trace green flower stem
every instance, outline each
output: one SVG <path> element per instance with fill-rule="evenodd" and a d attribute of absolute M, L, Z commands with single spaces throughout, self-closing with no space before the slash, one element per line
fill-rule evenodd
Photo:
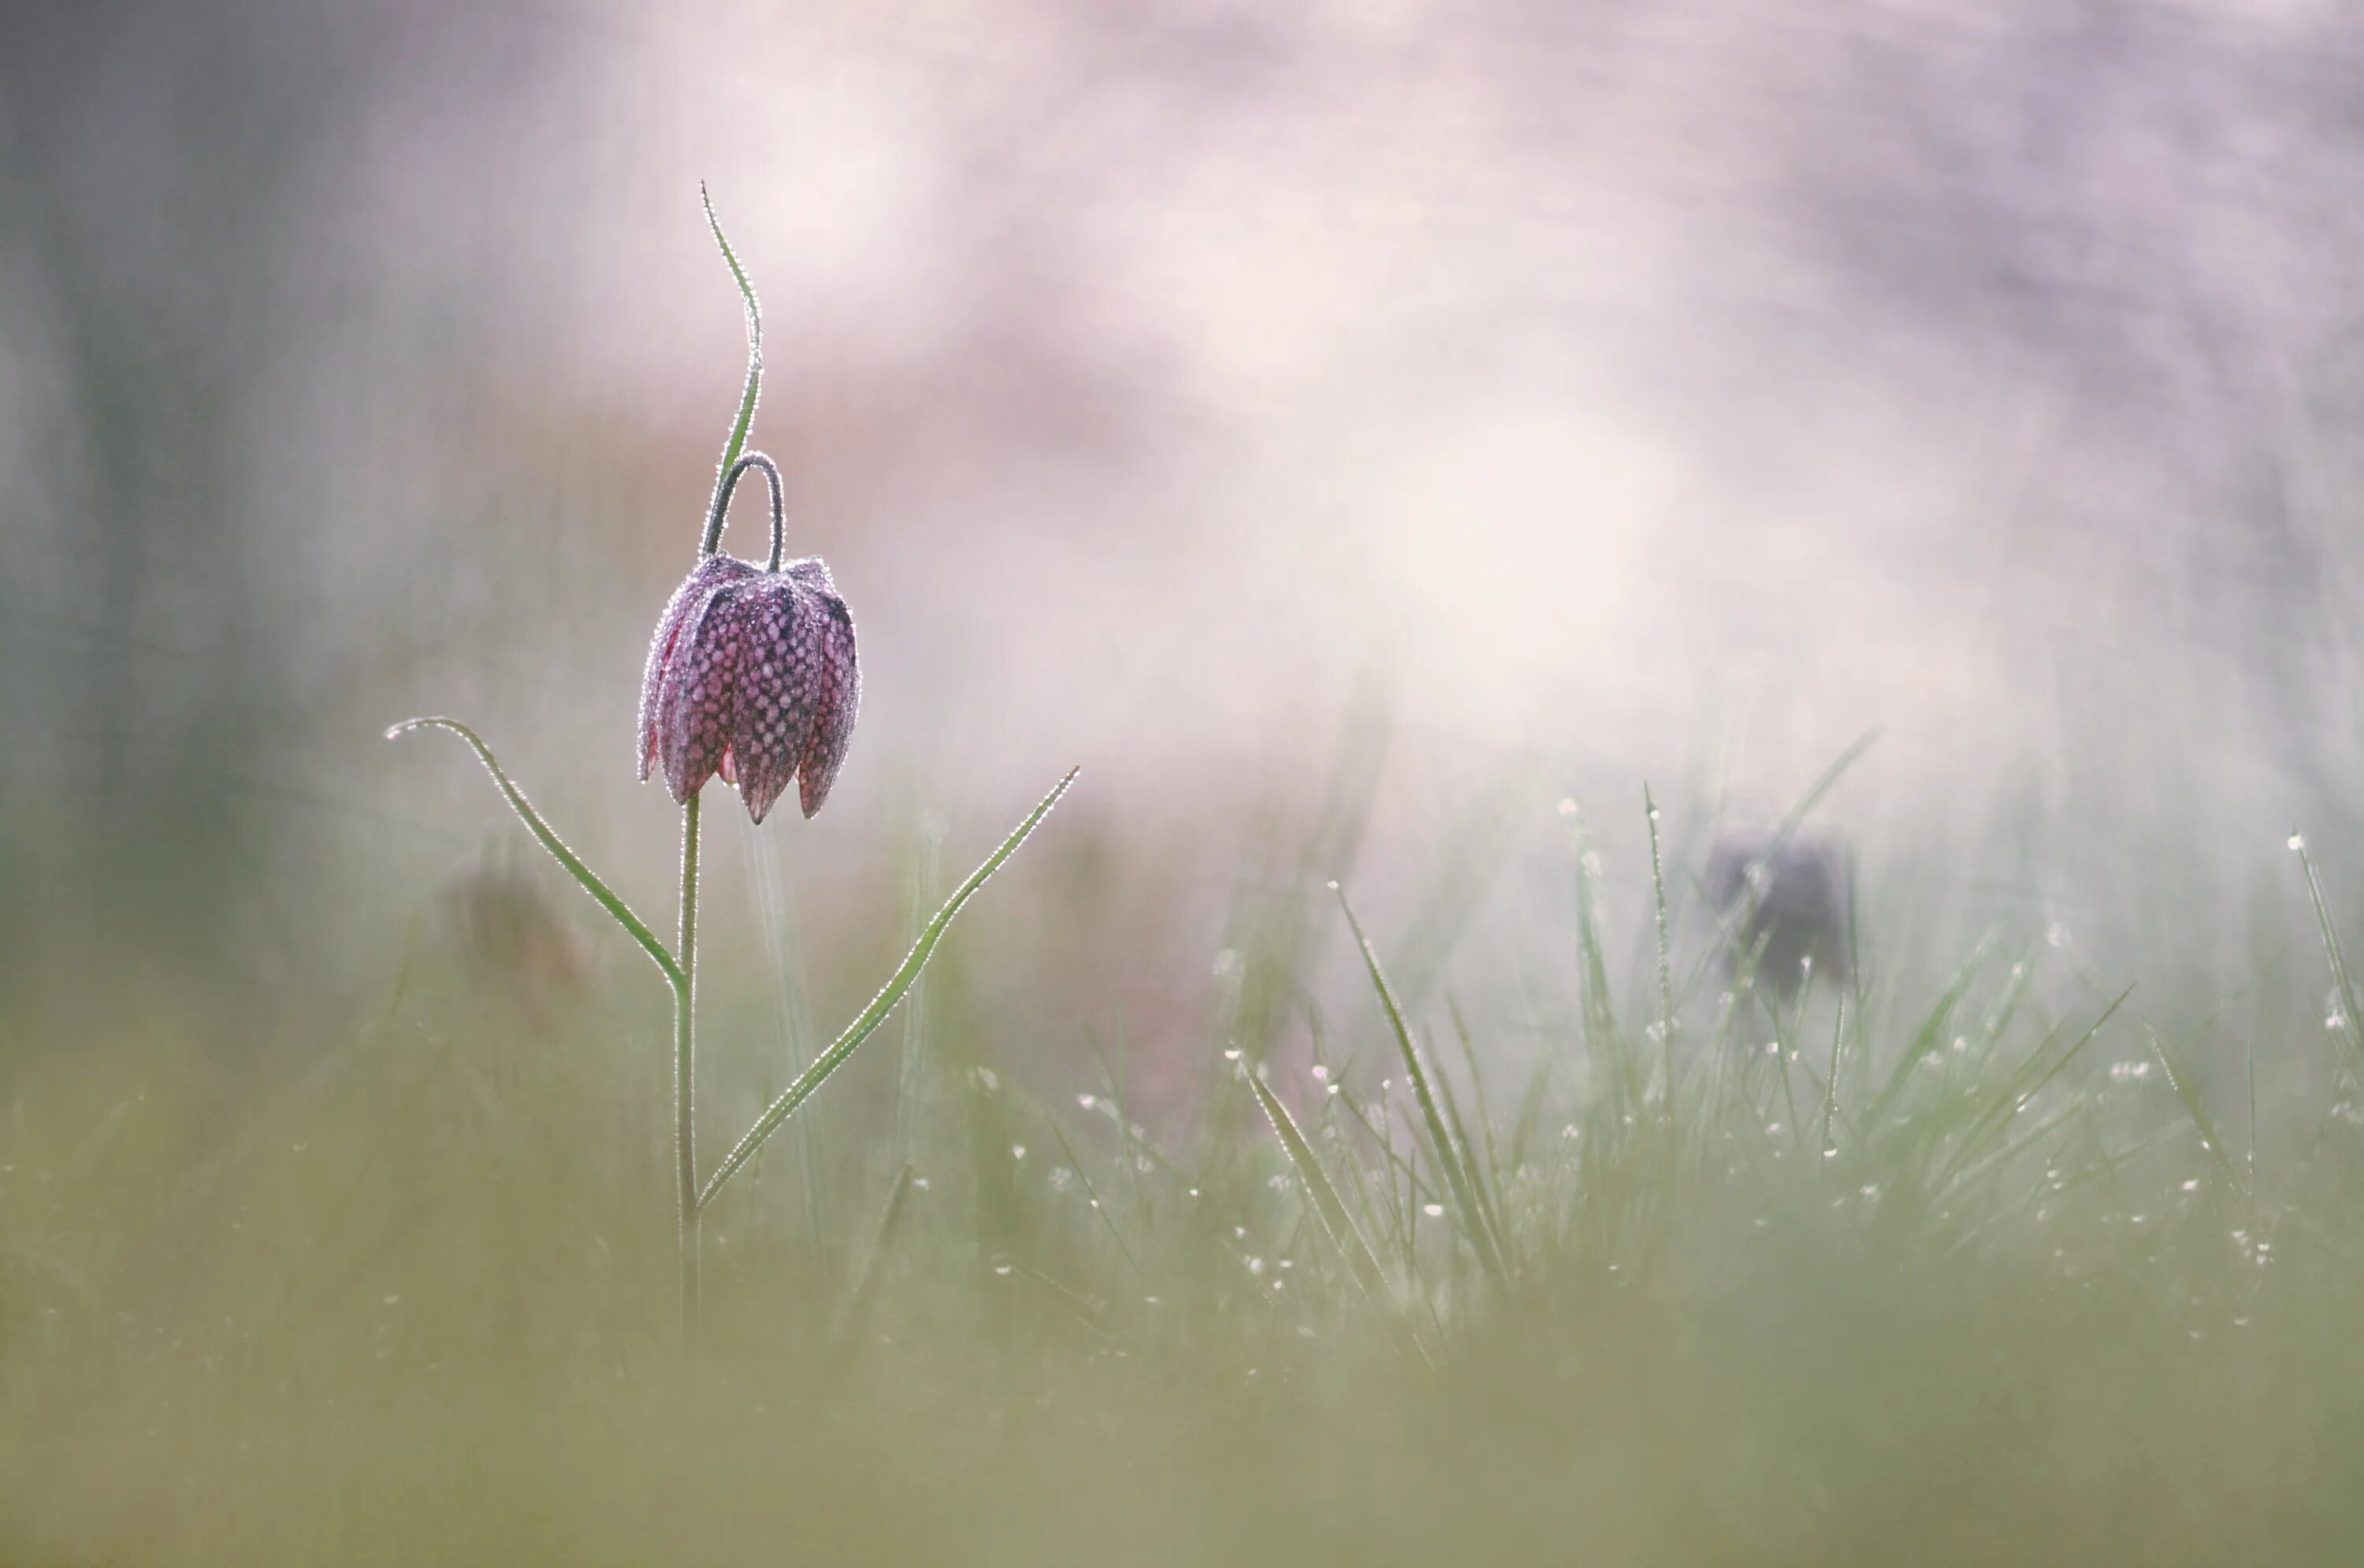
<path fill-rule="evenodd" d="M 675 1085 L 676 1188 L 682 1335 L 686 1346 L 693 1341 L 699 1315 L 702 1203 L 697 1172 L 694 1094 L 696 936 L 699 836 L 699 796 L 694 794 L 684 806 L 679 926 L 675 967 L 669 974 L 675 995 Z M 719 463 L 712 503 L 699 549 L 701 562 L 716 551 L 731 489 L 742 468 L 752 462 L 764 468 L 771 493 L 771 565 L 776 570 L 783 544 L 783 487 L 778 471 L 766 457 L 742 458 L 761 392 L 763 367 L 761 309 L 751 282 L 722 230 L 706 186 L 700 183 L 701 200 L 709 227 L 741 295 L 745 313 L 749 356 L 746 381 Z"/>
<path fill-rule="evenodd" d="M 699 796 L 695 794 L 684 806 L 679 929 L 676 947 L 679 979 L 675 985 L 675 1048 L 674 1078 L 681 1324 L 686 1343 L 696 1334 L 700 1296 L 700 1210 L 695 1146 L 694 1048 L 694 1014 L 696 982 L 696 934 L 699 839 Z"/>

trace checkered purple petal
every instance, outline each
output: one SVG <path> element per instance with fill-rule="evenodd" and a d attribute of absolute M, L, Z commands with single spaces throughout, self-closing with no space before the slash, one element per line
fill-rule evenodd
<path fill-rule="evenodd" d="M 727 555 L 717 555 L 701 562 L 676 589 L 662 613 L 651 643 L 644 671 L 639 715 L 638 776 L 645 782 L 658 759 L 658 722 L 664 675 L 677 650 L 681 630 L 694 611 L 701 607 L 717 586 L 759 574 L 754 566 Z"/>

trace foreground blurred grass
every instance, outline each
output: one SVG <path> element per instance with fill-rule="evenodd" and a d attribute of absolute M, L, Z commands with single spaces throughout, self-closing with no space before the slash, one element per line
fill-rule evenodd
<path fill-rule="evenodd" d="M 1373 988 L 1323 980 L 1307 956 L 1338 916 L 1310 868 L 1235 918 L 1195 1118 L 1147 1137 L 1116 1040 L 1086 1080 L 1030 1089 L 954 968 L 864 1078 L 832 1084 L 708 1222 L 708 1343 L 686 1360 L 675 1341 L 661 1040 L 585 993 L 545 940 L 414 945 L 383 1001 L 299 1073 L 228 1065 L 153 1031 L 16 1057 L 0 1172 L 0 1555 L 12 1562 L 831 1561 L 2347 1562 L 2364 1535 L 2364 1133 L 2354 1102 L 2355 1026 L 2246 1044 L 2323 1085 L 2260 1130 L 2224 1040 L 2170 1029 L 1998 938 L 1964 955 L 1884 955 L 1873 928 L 1851 992 L 1770 1008 L 1685 951 L 1667 973 L 1679 1023 L 1668 1051 L 1657 973 L 1613 996 L 1582 846 L 1575 917 L 1534 940 L 1566 955 L 1564 997 L 1534 1003 L 1533 1074 L 1506 1076 L 1504 1042 L 1466 1037 L 1449 991 L 1404 1013 L 1434 1117 Z M 1246 1082 L 1258 1073 L 1305 1130 L 1294 1165 Z"/>

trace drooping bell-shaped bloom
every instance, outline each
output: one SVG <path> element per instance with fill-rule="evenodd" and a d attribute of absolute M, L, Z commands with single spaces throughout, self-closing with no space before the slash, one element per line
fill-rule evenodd
<path fill-rule="evenodd" d="M 640 713 L 639 773 L 643 781 L 658 767 L 675 800 L 686 804 L 711 776 L 738 785 L 752 818 L 760 824 L 792 779 L 798 781 L 802 810 L 809 818 L 824 802 L 848 749 L 860 698 L 853 622 L 824 564 L 817 559 L 797 560 L 773 571 L 719 552 L 706 557 L 676 590 L 658 622 L 645 669 Z"/>

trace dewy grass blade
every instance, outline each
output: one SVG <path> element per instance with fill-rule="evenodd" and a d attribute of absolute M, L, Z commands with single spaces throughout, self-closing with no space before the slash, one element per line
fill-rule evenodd
<path fill-rule="evenodd" d="M 472 747 L 514 811 L 546 851 L 606 910 L 659 967 L 676 992 L 686 985 L 686 978 L 669 950 L 627 905 L 561 840 L 506 773 L 486 743 L 469 727 L 447 717 L 433 716 L 409 719 L 390 727 L 385 734 L 388 740 L 421 728 L 440 728 L 455 733 Z"/>
<path fill-rule="evenodd" d="M 1953 976 L 1900 1059 L 1891 1069 L 1887 1081 L 1865 1114 L 1863 1124 L 1868 1131 L 1878 1128 L 1910 1082 L 1912 1073 L 1935 1046 L 1939 1037 L 1990 955 L 1996 942 L 1991 930 L 1981 938 Z"/>
<path fill-rule="evenodd" d="M 1857 739 L 1832 763 L 1784 817 L 1777 828 L 1766 854 L 1768 858 L 1789 843 L 1812 810 L 1848 770 L 1879 740 L 1885 726 L 1875 725 Z"/>
<path fill-rule="evenodd" d="M 1472 1094 L 1485 1153 L 1485 1183 L 1481 1184 L 1481 1193 L 1488 1196 L 1497 1231 L 1500 1232 L 1501 1187 L 1503 1167 L 1495 1137 L 1495 1122 L 1484 1084 L 1482 1070 L 1477 1055 L 1473 1037 L 1455 997 L 1448 992 L 1446 1005 L 1470 1079 Z M 1472 1145 L 1472 1159 L 1476 1157 L 1476 1147 Z"/>
<path fill-rule="evenodd" d="M 1384 1095 L 1377 1101 L 1380 1119 L 1376 1125 L 1356 1103 L 1351 1092 L 1342 1091 L 1332 1102 L 1344 1110 L 1370 1139 L 1381 1156 L 1381 1175 L 1385 1176 L 1391 1203 L 1401 1209 L 1394 1182 L 1398 1173 L 1402 1175 L 1412 1205 L 1441 1200 L 1444 1195 L 1434 1192 L 1408 1161 L 1395 1149 Z"/>
<path fill-rule="evenodd" d="M 1466 1154 L 1452 1138 L 1403 1015 L 1374 950 L 1341 888 L 1333 885 L 1396 1039 L 1440 1166 L 1465 1220 L 1471 1242 L 1486 1269 L 1499 1285 L 1507 1285 L 1507 1272 L 1496 1240 L 1476 1193 Z"/>
<path fill-rule="evenodd" d="M 1058 1144 L 1083 1191 L 1091 1209 L 1098 1214 L 1128 1266 L 1138 1278 L 1143 1273 L 1134 1254 L 1117 1226 L 1111 1209 L 1102 1199 L 1090 1178 L 1085 1162 L 1078 1155 L 1055 1118 L 1045 1113 L 1044 1122 L 1053 1138 Z"/>
<path fill-rule="evenodd" d="M 2235 1194 L 2247 1204 L 2250 1195 L 2247 1186 L 2200 1096 L 2198 1089 L 2147 1020 L 2142 1028 L 2171 1086 L 2199 1134 L 2202 1145 Z"/>
<path fill-rule="evenodd" d="M 1607 972 L 1605 954 L 1600 937 L 1592 854 L 1571 800 L 1563 804 L 1563 810 L 1575 819 L 1574 837 L 1579 976 L 1586 1052 L 1592 1060 L 1614 1062 L 1628 1098 L 1638 1101 L 1642 1089 L 1633 1072 L 1632 1053 L 1622 1046 Z"/>
<path fill-rule="evenodd" d="M 1020 846 L 1071 786 L 1080 769 L 1071 770 L 987 860 L 958 888 L 927 925 L 898 970 L 861 1015 L 783 1094 L 765 1108 L 709 1177 L 696 1203 L 702 1211 L 777 1128 L 795 1113 L 878 1027 L 913 984 L 958 911 Z"/>
<path fill-rule="evenodd" d="M 2298 853 L 2313 906 L 2317 916 L 2323 946 L 2338 995 L 2341 1021 L 2336 1032 L 2348 1046 L 2351 1068 L 2364 1081 L 2364 1015 L 2359 1015 L 2355 987 L 2343 949 L 2303 837 L 2293 831 L 2289 840 L 2290 846 Z"/>
<path fill-rule="evenodd" d="M 1662 1007 L 1660 1025 L 1665 1082 L 1664 1111 L 1670 1119 L 1674 1111 L 1676 1014 L 1672 986 L 1669 920 L 1663 874 L 1659 829 L 1659 811 L 1645 783 L 1645 802 L 1650 848 L 1659 980 Z"/>
<path fill-rule="evenodd" d="M 1463 1117 L 1448 1073 L 1440 1065 L 1433 1080 L 1456 1150 L 1462 1152 L 1464 1166 L 1478 1201 L 1478 1210 L 1492 1235 L 1498 1252 L 1507 1259 L 1509 1251 L 1492 1195 L 1490 1180 L 1478 1157 L 1478 1142 L 1470 1136 L 1467 1123 Z M 1480 1127 L 1490 1140 L 1490 1128 L 1483 1118 L 1481 1099 Z M 1470 1044 L 1465 1032 L 1462 1042 L 1466 1051 Z M 1474 1054 L 1470 1062 L 1475 1073 Z"/>
<path fill-rule="evenodd" d="M 1831 1138 L 1836 1110 L 1847 1012 L 1846 997 L 1843 995 L 1836 1001 L 1828 1075 L 1824 1084 L 1818 1149 L 1826 1158 L 1835 1151 Z"/>
<path fill-rule="evenodd" d="M 1344 1257 L 1355 1280 L 1368 1302 L 1417 1351 L 1420 1347 L 1396 1312 L 1388 1284 L 1369 1246 L 1289 1112 L 1267 1085 L 1253 1071 L 1244 1076 L 1305 1187 L 1318 1218 L 1333 1244 Z"/>
<path fill-rule="evenodd" d="M 2013 1119 L 2093 1040 L 2131 994 L 2132 985 L 2122 991 L 2082 1033 L 2037 1076 L 2036 1068 L 2057 1031 L 2047 1032 L 2009 1074 L 1990 1104 L 1972 1119 L 1953 1159 L 1940 1177 L 1938 1184 L 1942 1189 L 1982 1148 L 2010 1125 Z"/>
<path fill-rule="evenodd" d="M 846 1342 L 859 1334 L 870 1303 L 875 1296 L 883 1263 L 905 1212 L 915 1173 L 912 1165 L 902 1164 L 886 1197 L 863 1263 L 840 1311 L 837 1325 L 837 1339 Z"/>

